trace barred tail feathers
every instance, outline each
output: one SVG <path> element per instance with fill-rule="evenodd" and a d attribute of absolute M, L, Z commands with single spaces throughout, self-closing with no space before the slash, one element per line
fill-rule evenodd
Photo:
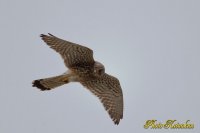
<path fill-rule="evenodd" d="M 32 82 L 32 86 L 35 87 L 36 87 L 43 91 L 48 90 L 50 90 L 63 85 L 69 83 L 69 79 L 67 75 L 61 75 L 59 76 L 58 76 L 47 78 L 35 80 Z"/>

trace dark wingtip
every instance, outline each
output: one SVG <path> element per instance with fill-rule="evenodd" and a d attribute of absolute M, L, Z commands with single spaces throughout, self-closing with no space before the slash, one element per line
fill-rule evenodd
<path fill-rule="evenodd" d="M 120 121 L 121 120 L 115 120 L 114 123 L 116 125 L 118 125 Z"/>
<path fill-rule="evenodd" d="M 41 91 L 48 90 L 50 90 L 50 88 L 47 88 L 40 83 L 42 80 L 43 79 L 38 79 L 40 80 L 35 80 L 32 82 L 32 86 L 35 87 L 39 88 Z"/>
<path fill-rule="evenodd" d="M 50 33 L 48 33 L 48 35 L 45 35 L 45 34 L 40 34 L 40 37 L 44 38 L 44 37 L 57 37 Z M 49 35 L 49 36 L 48 35 Z"/>
<path fill-rule="evenodd" d="M 41 36 L 42 38 L 48 35 L 43 34 L 40 34 L 40 38 Z"/>
<path fill-rule="evenodd" d="M 55 37 L 55 36 L 50 33 L 48 33 L 49 35 Z"/>

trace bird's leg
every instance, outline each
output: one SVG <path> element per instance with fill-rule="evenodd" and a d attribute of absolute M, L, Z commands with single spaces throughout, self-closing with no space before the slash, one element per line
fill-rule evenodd
<path fill-rule="evenodd" d="M 69 80 L 67 76 L 65 77 L 63 77 L 62 80 L 63 82 L 68 83 L 69 83 Z"/>

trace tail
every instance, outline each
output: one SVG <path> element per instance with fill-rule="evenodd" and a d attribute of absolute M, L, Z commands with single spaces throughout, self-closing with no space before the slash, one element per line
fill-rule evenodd
<path fill-rule="evenodd" d="M 43 91 L 48 90 L 50 90 L 63 85 L 69 83 L 68 76 L 69 75 L 59 75 L 61 76 L 57 76 L 48 78 L 35 80 L 32 82 L 32 86 L 35 87 L 36 87 Z"/>

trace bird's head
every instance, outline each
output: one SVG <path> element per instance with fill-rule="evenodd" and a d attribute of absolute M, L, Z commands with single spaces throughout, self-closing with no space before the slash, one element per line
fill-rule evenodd
<path fill-rule="evenodd" d="M 98 75 L 101 75 L 105 73 L 105 69 L 104 65 L 99 62 L 95 61 L 94 68 L 94 73 Z"/>

